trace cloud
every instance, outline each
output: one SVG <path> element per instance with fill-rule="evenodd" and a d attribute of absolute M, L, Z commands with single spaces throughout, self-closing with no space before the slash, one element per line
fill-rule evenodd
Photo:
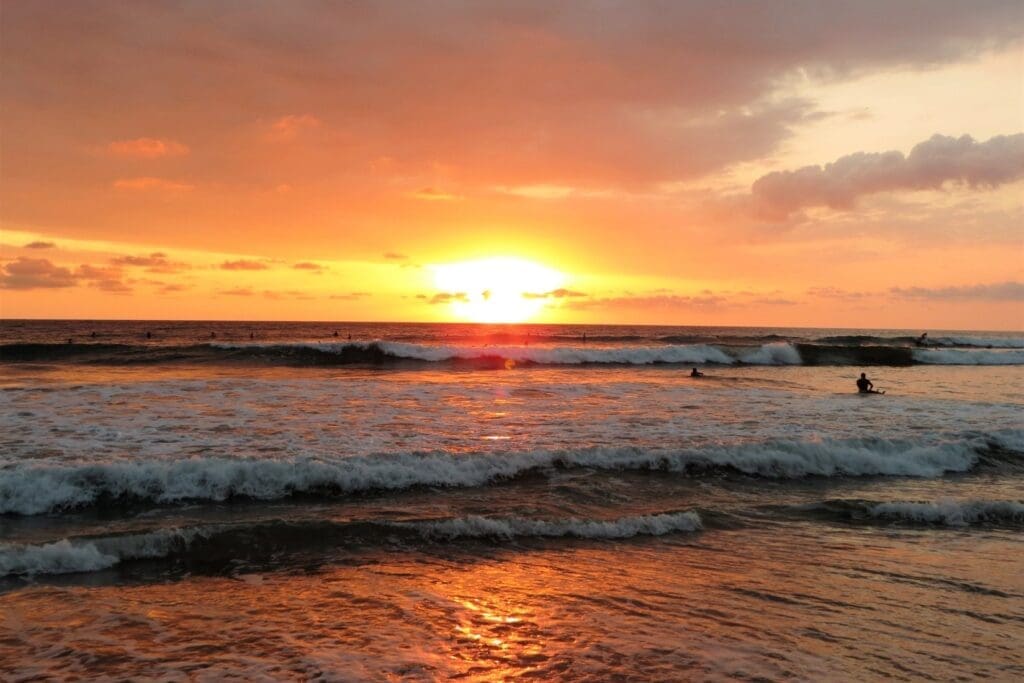
<path fill-rule="evenodd" d="M 270 268 L 266 263 L 258 261 L 239 259 L 241 260 L 230 261 L 226 261 L 220 264 L 219 268 L 226 270 L 238 271 L 240 270 L 251 271 L 266 270 Z"/>
<path fill-rule="evenodd" d="M 107 147 L 108 153 L 114 156 L 143 159 L 154 159 L 164 157 L 186 156 L 190 150 L 186 145 L 172 140 L 143 137 L 129 140 L 122 140 L 111 142 Z"/>
<path fill-rule="evenodd" d="M 57 245 L 53 242 L 43 241 L 34 241 L 24 245 L 24 248 L 29 249 L 49 249 L 56 248 Z"/>
<path fill-rule="evenodd" d="M 404 260 L 408 259 L 408 256 L 404 254 L 395 252 L 387 252 L 383 254 L 384 258 L 388 260 Z"/>
<path fill-rule="evenodd" d="M 252 288 L 246 287 L 231 288 L 233 289 L 221 290 L 219 293 L 223 295 L 234 296 L 242 296 L 246 297 L 255 295 L 257 293 Z"/>
<path fill-rule="evenodd" d="M 191 268 L 187 263 L 169 261 L 167 255 L 161 252 L 155 252 L 148 255 L 127 255 L 115 257 L 110 260 L 112 264 L 120 266 L 145 267 L 147 272 L 158 273 L 172 273 Z"/>
<path fill-rule="evenodd" d="M 521 297 L 528 299 L 544 299 L 553 298 L 557 299 L 566 298 L 574 298 L 585 297 L 588 295 L 578 291 L 560 288 L 548 292 L 536 293 L 524 292 Z"/>
<path fill-rule="evenodd" d="M 153 177 L 136 177 L 115 180 L 112 185 L 115 189 L 127 191 L 149 191 L 182 192 L 194 189 L 194 185 Z"/>
<path fill-rule="evenodd" d="M 80 281 L 85 281 L 88 285 L 109 293 L 126 294 L 131 292 L 132 288 L 122 280 L 122 270 L 116 266 L 95 266 L 87 264 L 82 264 L 76 270 L 74 274 Z"/>
<path fill-rule="evenodd" d="M 320 127 L 323 123 L 320 119 L 310 114 L 306 114 L 296 115 L 289 115 L 283 116 L 273 122 L 270 127 L 270 137 L 278 141 L 289 141 L 294 139 L 303 131 Z"/>
<path fill-rule="evenodd" d="M 324 266 L 313 262 L 301 262 L 293 264 L 293 269 L 315 271 L 319 272 L 324 270 Z"/>
<path fill-rule="evenodd" d="M 67 268 L 55 265 L 47 259 L 38 259 L 19 257 L 17 260 L 0 267 L 0 288 L 24 290 L 43 288 L 58 288 L 71 287 L 77 284 L 76 276 Z"/>
<path fill-rule="evenodd" d="M 724 296 L 714 295 L 707 295 L 691 296 L 671 294 L 656 294 L 654 295 L 628 295 L 616 297 L 595 298 L 571 301 L 566 304 L 567 307 L 580 310 L 597 308 L 602 309 L 639 309 L 644 308 L 667 309 L 708 309 L 720 307 L 728 303 Z"/>
<path fill-rule="evenodd" d="M 357 300 L 366 297 L 372 296 L 371 292 L 359 291 L 342 294 L 334 294 L 329 296 L 328 298 L 334 300 L 350 300 L 348 301 Z"/>
<path fill-rule="evenodd" d="M 104 4 L 40 2 L 5 7 L 3 57 L 12 115 L 10 165 L 20 165 L 43 148 L 24 129 L 50 129 L 67 136 L 86 125 L 106 134 L 139 119 L 158 131 L 171 119 L 178 128 L 167 135 L 203 134 L 203 139 L 237 142 L 237 123 L 254 112 L 279 112 L 282 101 L 294 102 L 295 112 L 264 123 L 272 138 L 287 141 L 327 124 L 338 133 L 323 150 L 324 165 L 308 171 L 321 177 L 342 159 L 353 168 L 384 165 L 382 158 L 396 159 L 403 168 L 429 169 L 441 160 L 463 179 L 486 187 L 547 185 L 577 187 L 667 181 L 691 177 L 768 154 L 814 111 L 809 102 L 779 102 L 779 87 L 799 79 L 813 84 L 895 68 L 926 68 L 961 60 L 1017 42 L 1023 30 L 1019 2 L 1000 0 L 914 2 L 754 3 L 553 3 L 543 1 L 391 4 L 368 11 L 358 3 L 317 3 L 296 10 L 265 2 L 248 7 L 243 18 L 230 3 L 201 3 L 176 16 L 159 3 Z M 79 83 L 61 94 L 61 107 L 42 108 L 47 101 L 34 83 Z M 149 49 L 133 37 L 152 34 L 155 26 L 163 38 L 160 49 Z M 62 45 L 75 59 L 58 59 Z M 426 171 L 417 182 L 436 183 Z"/>
<path fill-rule="evenodd" d="M 808 166 L 792 171 L 773 172 L 759 178 L 752 186 L 753 206 L 763 217 L 782 219 L 802 208 L 824 206 L 839 210 L 850 210 L 859 198 L 866 195 L 890 191 L 940 189 L 947 181 L 973 187 L 993 188 L 1024 177 L 1024 132 L 1013 135 L 994 137 L 985 142 L 976 142 L 969 134 L 957 138 L 939 135 L 917 144 L 906 157 L 899 151 L 876 153 L 859 152 L 842 157 L 831 164 Z"/>
<path fill-rule="evenodd" d="M 997 283 L 942 287 L 937 288 L 915 287 L 906 288 L 894 287 L 888 291 L 897 298 L 914 299 L 957 301 L 1001 301 L 1024 302 L 1024 282 L 1006 281 Z"/>
<path fill-rule="evenodd" d="M 463 292 L 453 293 L 445 292 L 441 292 L 433 295 L 427 302 L 432 305 L 455 302 L 468 302 L 469 300 L 468 295 Z"/>
<path fill-rule="evenodd" d="M 460 196 L 442 191 L 431 187 L 427 187 L 412 193 L 408 194 L 412 198 L 425 201 L 455 201 L 461 199 Z"/>

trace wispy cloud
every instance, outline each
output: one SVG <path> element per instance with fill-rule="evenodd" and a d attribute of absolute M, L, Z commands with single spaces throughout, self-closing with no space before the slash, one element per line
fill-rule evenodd
<path fill-rule="evenodd" d="M 987 300 L 992 301 L 1024 301 L 1024 282 L 1006 281 L 996 283 L 932 288 L 924 287 L 913 287 L 905 288 L 895 287 L 888 290 L 892 295 L 899 298 L 957 301 Z"/>
<path fill-rule="evenodd" d="M 149 191 L 182 192 L 194 189 L 194 185 L 155 177 L 135 177 L 115 180 L 112 185 L 116 189 L 126 191 Z"/>
<path fill-rule="evenodd" d="M 241 259 L 240 260 L 228 261 L 221 263 L 219 267 L 224 270 L 239 271 L 257 271 L 270 269 L 266 262 Z"/>
<path fill-rule="evenodd" d="M 154 159 L 164 157 L 186 156 L 190 150 L 186 145 L 172 140 L 155 138 L 142 137 L 136 139 L 113 141 L 107 147 L 108 153 L 114 156 L 143 159 Z"/>
<path fill-rule="evenodd" d="M 56 248 L 57 245 L 53 242 L 45 241 L 33 241 L 29 243 L 24 245 L 24 248 L 29 249 L 49 249 Z"/>

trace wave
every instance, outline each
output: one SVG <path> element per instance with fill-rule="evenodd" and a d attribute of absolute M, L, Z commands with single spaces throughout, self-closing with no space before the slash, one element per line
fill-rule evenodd
<path fill-rule="evenodd" d="M 104 538 L 74 541 L 66 539 L 42 545 L 18 544 L 0 544 L 0 577 L 14 575 L 59 574 L 97 571 L 107 569 L 127 560 L 162 558 L 177 550 L 185 550 L 196 538 L 207 537 L 213 532 L 208 529 L 196 528 L 192 529 L 167 529 L 141 534 L 124 535 Z"/>
<path fill-rule="evenodd" d="M 864 500 L 833 500 L 786 509 L 801 515 L 830 518 L 848 522 L 871 523 L 876 521 L 956 527 L 979 526 L 1016 526 L 1024 523 L 1024 503 L 1010 500 L 967 500 L 942 499 L 927 502 L 904 501 L 883 502 Z"/>
<path fill-rule="evenodd" d="M 959 501 L 947 499 L 934 502 L 888 502 L 871 506 L 868 511 L 872 517 L 893 519 L 901 521 L 937 524 L 948 526 L 967 526 L 982 523 L 1024 523 L 1024 503 L 1013 501 L 987 501 L 981 500 Z"/>
<path fill-rule="evenodd" d="M 492 518 L 476 516 L 419 524 L 416 528 L 427 537 L 458 538 L 467 537 L 472 538 L 495 537 L 509 538 L 518 537 L 572 537 L 592 539 L 618 539 L 629 538 L 639 535 L 663 535 L 668 533 L 697 531 L 703 529 L 701 520 L 697 512 L 684 512 L 628 517 L 605 521 L 573 519 L 554 521 L 536 520 L 520 518 Z"/>
<path fill-rule="evenodd" d="M 1017 365 L 1024 364 L 1024 349 L 986 350 L 942 349 L 915 349 L 913 353 L 914 360 L 919 363 L 928 364 L 957 365 Z"/>
<path fill-rule="evenodd" d="M 99 571 L 133 560 L 167 559 L 174 557 L 198 559 L 209 563 L 226 565 L 244 557 L 269 557 L 283 550 L 296 550 L 313 545 L 354 547 L 362 543 L 394 542 L 396 533 L 406 540 L 453 541 L 458 539 L 569 538 L 608 540 L 699 531 L 704 527 L 697 512 L 687 511 L 625 517 L 607 520 L 570 519 L 550 520 L 472 516 L 439 520 L 407 521 L 334 522 L 320 521 L 302 523 L 275 521 L 247 524 L 165 529 L 144 533 L 60 540 L 45 544 L 0 544 L 0 577 L 66 574 Z"/>
<path fill-rule="evenodd" d="M 981 463 L 1002 465 L 1008 460 L 1016 464 L 1024 447 L 1024 430 L 1004 430 L 988 434 L 969 434 L 954 440 L 926 443 L 903 440 L 863 439 L 770 442 L 685 450 L 645 450 L 634 448 L 594 448 L 572 451 L 522 451 L 467 454 L 431 453 L 405 453 L 333 459 L 294 458 L 281 460 L 216 458 L 195 458 L 172 461 L 125 461 L 79 465 L 25 464 L 0 469 L 0 514 L 34 515 L 99 505 L 137 503 L 164 505 L 193 501 L 222 501 L 234 499 L 270 500 L 299 495 L 331 496 L 422 487 L 470 487 L 487 485 L 531 473 L 558 468 L 588 468 L 602 470 L 662 470 L 694 477 L 710 471 L 782 479 L 812 476 L 870 476 L 874 475 L 936 477 L 948 472 L 967 472 Z"/>
<path fill-rule="evenodd" d="M 362 342 L 217 343 L 169 346 L 106 344 L 8 344 L 0 346 L 0 360 L 7 362 L 71 362 L 101 364 L 216 363 L 253 363 L 307 366 L 430 364 L 445 363 L 482 369 L 529 365 L 585 366 L 598 365 L 820 365 L 899 366 L 921 364 L 1005 365 L 1024 364 L 1024 349 L 924 349 L 906 345 L 865 345 L 838 343 L 771 341 L 750 346 L 705 343 L 641 345 L 637 344 L 562 346 L 427 344 L 379 340 Z"/>

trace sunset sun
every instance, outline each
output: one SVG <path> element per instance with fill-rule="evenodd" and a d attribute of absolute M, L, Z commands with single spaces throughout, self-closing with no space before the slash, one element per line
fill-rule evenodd
<path fill-rule="evenodd" d="M 463 320 L 486 323 L 503 323 L 524 322 L 538 314 L 545 305 L 549 293 L 564 285 L 566 276 L 558 271 L 533 261 L 507 257 L 496 257 L 432 266 L 434 283 L 439 291 L 434 297 L 436 301 L 449 303 L 453 316 Z"/>

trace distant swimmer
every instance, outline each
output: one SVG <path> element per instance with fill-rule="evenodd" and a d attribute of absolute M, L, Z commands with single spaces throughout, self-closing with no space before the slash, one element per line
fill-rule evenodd
<path fill-rule="evenodd" d="M 703 377 L 704 373 L 700 372 L 695 366 L 690 373 L 690 377 L 698 378 L 699 377 Z"/>
<path fill-rule="evenodd" d="M 249 335 L 250 340 L 253 340 L 254 338 L 254 332 L 251 331 Z"/>
<path fill-rule="evenodd" d="M 352 336 L 351 333 L 348 333 L 347 336 L 347 340 L 351 341 L 352 340 Z"/>
<path fill-rule="evenodd" d="M 96 338 L 97 336 L 96 332 L 94 331 L 93 330 L 90 334 L 90 338 Z"/>
<path fill-rule="evenodd" d="M 152 337 L 152 333 L 149 331 L 146 332 L 146 337 L 147 339 L 151 339 Z"/>
<path fill-rule="evenodd" d="M 924 332 L 915 342 L 917 346 L 928 346 L 928 332 Z"/>
<path fill-rule="evenodd" d="M 884 391 L 875 390 L 872 382 L 866 378 L 866 373 L 861 373 L 860 378 L 855 382 L 858 388 L 858 392 L 861 393 L 884 394 Z"/>
<path fill-rule="evenodd" d="M 336 329 L 333 333 L 333 337 L 337 338 L 338 336 L 339 338 L 339 333 Z"/>
<path fill-rule="evenodd" d="M 211 339 L 215 339 L 216 337 L 216 333 L 211 331 L 210 336 Z"/>
<path fill-rule="evenodd" d="M 73 340 L 72 338 L 68 338 L 67 340 L 67 344 L 73 344 Z"/>

